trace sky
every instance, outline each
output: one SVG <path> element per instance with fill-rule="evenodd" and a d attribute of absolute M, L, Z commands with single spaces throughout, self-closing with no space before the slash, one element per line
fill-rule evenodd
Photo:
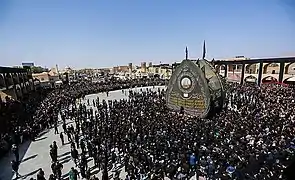
<path fill-rule="evenodd" d="M 84 68 L 94 68 L 111 67 L 119 65 L 125 65 L 129 63 L 140 64 L 140 62 L 167 63 L 179 62 L 185 58 L 185 49 L 187 45 L 189 52 L 189 59 L 202 58 L 203 41 L 206 40 L 206 59 L 214 59 L 230 58 L 236 56 L 243 56 L 252 58 L 286 56 L 295 56 L 295 0 L 289 0 L 40 0 L 0 0 L 0 66 L 10 66 L 19 65 L 23 62 L 30 62 L 50 68 L 57 64 L 62 68 L 68 66 L 75 69 Z"/>

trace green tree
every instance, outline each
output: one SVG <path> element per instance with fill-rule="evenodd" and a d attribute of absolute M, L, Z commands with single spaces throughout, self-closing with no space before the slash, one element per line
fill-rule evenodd
<path fill-rule="evenodd" d="M 40 66 L 35 66 L 31 67 L 32 74 L 33 73 L 38 73 L 46 72 L 50 71 L 46 68 L 44 68 Z"/>

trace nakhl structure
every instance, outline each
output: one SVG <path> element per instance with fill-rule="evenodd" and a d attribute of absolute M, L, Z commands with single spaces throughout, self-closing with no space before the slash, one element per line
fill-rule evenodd
<path fill-rule="evenodd" d="M 211 65 L 205 58 L 205 49 L 203 52 L 203 60 L 188 60 L 188 51 L 186 47 L 186 59 L 181 62 L 175 69 L 169 82 L 167 90 L 167 106 L 172 109 L 178 111 L 182 109 L 186 113 L 190 115 L 197 116 L 203 118 L 213 115 L 222 109 L 223 105 L 224 96 L 224 92 L 222 80 L 220 76 Z"/>

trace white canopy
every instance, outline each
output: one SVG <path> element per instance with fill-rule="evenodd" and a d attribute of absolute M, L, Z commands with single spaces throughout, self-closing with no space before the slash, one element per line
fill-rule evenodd
<path fill-rule="evenodd" d="M 60 80 L 58 81 L 56 81 L 55 84 L 62 84 L 64 83 Z"/>
<path fill-rule="evenodd" d="M 295 82 L 295 76 L 294 76 L 290 78 L 285 81 L 291 82 Z"/>

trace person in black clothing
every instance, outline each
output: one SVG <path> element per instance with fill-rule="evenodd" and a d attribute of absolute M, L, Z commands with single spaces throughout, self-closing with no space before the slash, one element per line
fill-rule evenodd
<path fill-rule="evenodd" d="M 50 151 L 49 152 L 52 162 L 55 162 L 55 155 L 54 150 L 51 144 L 50 147 Z"/>
<path fill-rule="evenodd" d="M 76 149 L 76 146 L 74 142 L 71 142 L 71 148 Z"/>
<path fill-rule="evenodd" d="M 15 144 L 13 144 L 12 149 L 12 151 L 15 156 L 15 159 L 18 163 L 19 159 L 19 149 L 17 145 Z"/>
<path fill-rule="evenodd" d="M 77 167 L 78 165 L 78 152 L 75 148 L 71 148 L 71 155 L 73 160 L 76 165 Z"/>
<path fill-rule="evenodd" d="M 60 132 L 60 138 L 63 146 L 65 144 L 64 141 L 64 137 L 62 132 Z"/>
<path fill-rule="evenodd" d="M 55 169 L 55 175 L 58 180 L 60 180 L 62 176 L 62 172 L 63 166 L 60 162 L 56 162 Z"/>
<path fill-rule="evenodd" d="M 38 173 L 37 176 L 37 180 L 47 180 L 45 178 L 45 174 L 42 168 L 40 168 Z"/>
<path fill-rule="evenodd" d="M 52 153 L 53 157 L 52 155 L 53 161 L 54 162 L 58 161 L 57 160 L 58 154 L 57 150 L 58 148 L 56 144 L 56 141 L 54 141 L 52 147 Z"/>
<path fill-rule="evenodd" d="M 80 140 L 80 146 L 83 154 L 84 152 L 85 154 L 86 150 L 85 144 L 83 139 Z"/>
<path fill-rule="evenodd" d="M 88 141 L 87 142 L 87 147 L 88 153 L 90 157 L 93 157 L 93 150 L 92 143 Z"/>
<path fill-rule="evenodd" d="M 64 132 L 65 134 L 67 130 L 67 128 L 66 123 L 63 123 L 62 127 Z"/>
<path fill-rule="evenodd" d="M 56 167 L 56 162 L 53 162 L 51 165 L 52 174 L 56 175 L 56 170 L 55 165 Z"/>
<path fill-rule="evenodd" d="M 65 130 L 67 131 L 65 131 L 67 135 L 68 139 L 68 142 L 71 142 L 72 141 L 71 132 L 69 128 L 67 129 Z"/>
<path fill-rule="evenodd" d="M 54 126 L 55 134 L 59 134 L 58 127 L 57 121 L 56 123 L 55 121 Z"/>
<path fill-rule="evenodd" d="M 84 178 L 86 177 L 86 170 L 85 163 L 84 165 L 81 161 L 80 165 L 80 169 L 81 177 Z"/>
<path fill-rule="evenodd" d="M 56 180 L 56 179 L 53 174 L 50 174 L 49 179 L 47 180 Z"/>
<path fill-rule="evenodd" d="M 79 133 L 77 131 L 74 135 L 75 142 L 77 146 L 78 150 L 79 148 Z"/>
<path fill-rule="evenodd" d="M 99 169 L 100 171 L 100 161 L 99 163 L 100 159 L 99 154 L 98 153 L 94 153 L 94 163 L 95 167 Z"/>
<path fill-rule="evenodd" d="M 90 180 L 91 174 L 90 168 L 88 169 L 87 169 L 85 177 L 87 180 Z"/>
<path fill-rule="evenodd" d="M 88 164 L 87 159 L 85 155 L 85 154 L 82 153 L 81 156 L 81 162 L 82 168 L 83 166 L 85 170 L 88 169 Z"/>
<path fill-rule="evenodd" d="M 15 173 L 16 174 L 16 178 L 20 177 L 21 176 L 18 172 L 19 166 L 19 162 L 14 160 L 12 160 L 11 165 L 12 165 L 12 169 Z"/>

